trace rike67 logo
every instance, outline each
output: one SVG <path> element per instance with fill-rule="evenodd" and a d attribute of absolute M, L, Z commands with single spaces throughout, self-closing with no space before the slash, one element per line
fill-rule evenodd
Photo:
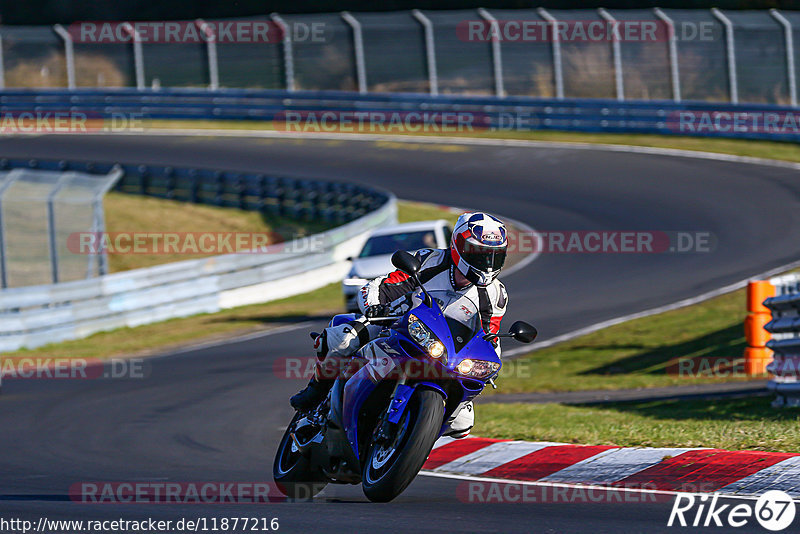
<path fill-rule="evenodd" d="M 753 503 L 719 503 L 720 494 L 716 493 L 712 495 L 699 495 L 683 493 L 678 493 L 672 508 L 667 525 L 671 526 L 692 527 L 718 527 L 727 526 L 738 528 L 752 523 L 753 517 L 764 528 L 771 531 L 781 531 L 790 526 L 795 518 L 796 506 L 791 496 L 781 490 L 770 490 L 763 494 Z"/>

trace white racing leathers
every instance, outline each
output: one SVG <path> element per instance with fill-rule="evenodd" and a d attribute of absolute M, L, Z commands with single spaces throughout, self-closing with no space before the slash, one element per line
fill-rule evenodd
<path fill-rule="evenodd" d="M 504 285 L 497 279 L 484 288 L 471 284 L 461 288 L 456 287 L 453 263 L 448 249 L 423 249 L 415 253 L 423 265 L 418 276 L 428 290 L 453 290 L 466 296 L 478 305 L 484 332 L 499 333 L 500 322 L 506 310 L 508 298 Z M 362 317 L 341 325 L 328 327 L 315 342 L 315 348 L 322 368 L 328 370 L 339 366 L 342 359 L 350 357 L 365 344 L 379 335 L 382 327 L 366 323 L 366 318 Z M 391 315 L 403 314 L 417 304 L 413 296 L 415 285 L 403 271 L 395 271 L 390 274 L 374 279 L 361 289 L 358 302 L 363 314 L 370 305 L 390 305 Z M 474 423 L 474 410 L 471 402 L 466 402 L 457 408 L 449 422 L 451 430 L 446 434 L 458 438 L 467 436 Z M 496 342 L 496 350 L 500 356 L 500 345 Z"/>

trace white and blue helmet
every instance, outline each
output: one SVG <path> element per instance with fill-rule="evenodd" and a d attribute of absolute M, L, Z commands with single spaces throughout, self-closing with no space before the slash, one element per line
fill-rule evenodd
<path fill-rule="evenodd" d="M 481 286 L 487 286 L 496 278 L 504 264 L 508 245 L 507 232 L 505 224 L 494 216 L 481 212 L 463 213 L 458 219 L 455 226 L 450 247 L 451 255 L 455 268 L 472 283 Z"/>

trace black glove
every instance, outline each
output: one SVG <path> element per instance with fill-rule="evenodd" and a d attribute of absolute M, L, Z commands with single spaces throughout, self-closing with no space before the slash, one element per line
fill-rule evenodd
<path fill-rule="evenodd" d="M 376 305 L 372 305 L 367 307 L 365 311 L 365 317 L 368 319 L 374 319 L 372 318 L 391 316 L 390 305 L 378 304 Z"/>

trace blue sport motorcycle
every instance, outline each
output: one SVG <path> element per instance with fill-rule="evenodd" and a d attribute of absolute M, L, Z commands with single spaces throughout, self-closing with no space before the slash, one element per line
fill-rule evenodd
<path fill-rule="evenodd" d="M 278 488 L 291 498 L 306 499 L 313 497 L 329 483 L 361 484 L 365 494 L 371 501 L 388 502 L 400 494 L 418 474 L 438 438 L 447 433 L 462 403 L 474 399 L 499 374 L 502 364 L 491 342 L 497 337 L 511 337 L 526 344 L 532 342 L 537 334 L 535 327 L 521 321 L 514 323 L 507 334 L 486 334 L 482 329 L 478 307 L 468 298 L 453 291 L 426 291 L 417 275 L 421 267 L 418 259 L 404 250 L 392 256 L 393 265 L 407 274 L 417 283 L 420 303 L 401 317 L 370 318 L 373 323 L 390 325 L 381 336 L 362 347 L 351 361 L 344 375 L 337 378 L 327 398 L 311 411 L 296 414 L 287 428 L 278 449 L 273 468 L 273 475 Z"/>

